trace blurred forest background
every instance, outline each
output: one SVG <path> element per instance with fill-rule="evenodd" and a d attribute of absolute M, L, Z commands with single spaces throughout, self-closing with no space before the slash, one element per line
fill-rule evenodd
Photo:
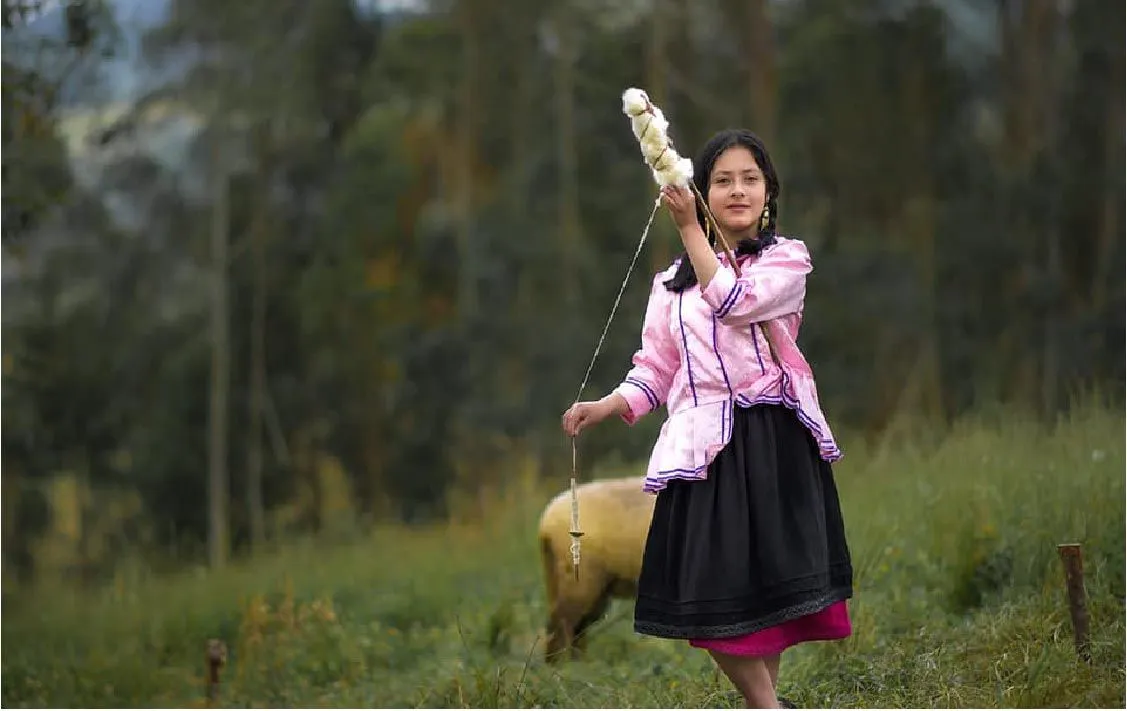
<path fill-rule="evenodd" d="M 691 155 L 714 130 L 742 124 L 766 137 L 782 180 L 780 230 L 808 242 L 814 261 L 801 344 L 814 365 L 830 420 L 839 431 L 878 442 L 910 427 L 936 432 L 966 413 L 1004 405 L 1054 418 L 1080 393 L 1097 393 L 1120 408 L 1124 383 L 1124 4 L 1118 0 L 367 0 L 5 0 L 3 22 L 3 558 L 5 581 L 105 579 L 127 564 L 166 568 L 190 562 L 218 565 L 297 535 L 351 536 L 376 521 L 426 522 L 466 512 L 515 480 L 566 481 L 572 460 L 558 421 L 577 390 L 642 230 L 656 188 L 620 107 L 623 89 L 640 86 L 665 110 L 679 151 Z M 583 397 L 599 397 L 621 379 L 637 342 L 650 274 L 668 264 L 679 247 L 670 219 L 657 220 Z M 643 462 L 663 415 L 631 427 L 607 424 L 581 440 L 581 478 L 594 476 L 599 462 Z"/>

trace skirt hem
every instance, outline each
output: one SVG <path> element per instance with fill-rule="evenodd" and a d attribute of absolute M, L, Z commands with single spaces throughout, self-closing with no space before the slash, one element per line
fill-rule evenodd
<path fill-rule="evenodd" d="M 847 581 L 851 581 L 853 576 L 851 561 L 838 561 L 829 566 L 829 573 L 819 573 L 793 578 L 757 588 L 754 595 L 766 599 L 778 599 L 784 595 L 792 598 L 805 597 L 827 591 L 831 594 L 835 591 L 852 588 Z M 645 602 L 645 607 L 651 608 L 655 606 L 680 607 L 685 615 L 699 614 L 700 610 L 711 607 L 713 612 L 727 607 L 724 603 L 733 603 L 738 607 L 746 600 L 748 596 L 700 597 L 689 600 L 670 600 L 664 597 L 651 595 L 639 590 L 636 596 L 639 603 Z"/>
<path fill-rule="evenodd" d="M 689 639 L 691 647 L 738 656 L 770 656 L 780 654 L 787 649 L 802 643 L 817 641 L 841 641 L 852 635 L 852 625 L 846 601 L 841 601 L 813 614 L 757 632 L 739 636 L 715 639 Z"/>
<path fill-rule="evenodd" d="M 634 629 L 637 633 L 670 639 L 714 639 L 739 636 L 753 633 L 818 612 L 834 604 L 852 598 L 852 587 L 846 587 L 833 590 L 814 599 L 798 603 L 760 617 L 742 622 L 713 625 L 689 624 L 684 625 L 665 623 L 635 618 Z"/>

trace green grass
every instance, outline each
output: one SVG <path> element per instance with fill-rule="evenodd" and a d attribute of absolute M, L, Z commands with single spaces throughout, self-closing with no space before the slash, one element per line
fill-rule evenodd
<path fill-rule="evenodd" d="M 304 544 L 213 575 L 200 571 L 122 584 L 94 593 L 5 591 L 2 632 L 3 702 L 5 706 L 202 706 L 205 645 L 209 637 L 226 639 L 230 652 L 223 678 L 222 703 L 227 706 L 634 707 L 737 707 L 740 700 L 702 652 L 676 642 L 641 637 L 632 633 L 630 604 L 619 601 L 593 632 L 584 660 L 545 666 L 535 645 L 546 613 L 533 527 L 543 495 L 512 499 L 488 525 L 379 530 L 362 543 L 339 546 Z M 803 707 L 1124 707 L 1124 419 L 1121 412 L 1086 410 L 1050 429 L 1014 419 L 968 421 L 924 448 L 901 442 L 873 452 L 854 444 L 836 469 L 856 568 L 855 635 L 848 641 L 807 645 L 784 654 L 779 690 Z M 1082 543 L 1092 632 L 1092 663 L 1080 663 L 1074 650 L 1057 543 Z"/>

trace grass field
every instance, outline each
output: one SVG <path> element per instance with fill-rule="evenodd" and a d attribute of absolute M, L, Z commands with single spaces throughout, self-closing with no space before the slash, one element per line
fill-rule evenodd
<path fill-rule="evenodd" d="M 203 706 L 205 642 L 220 637 L 230 646 L 221 699 L 223 706 L 534 707 L 736 707 L 740 701 L 702 651 L 632 633 L 630 603 L 618 602 L 593 632 L 585 659 L 549 666 L 539 659 L 537 641 L 546 613 L 533 526 L 546 493 L 513 497 L 487 525 L 454 525 L 425 530 L 382 529 L 360 544 L 303 544 L 214 575 L 201 572 L 120 584 L 95 593 L 5 591 L 2 627 L 3 706 Z M 1002 417 L 965 422 L 940 441 L 914 446 L 905 442 L 871 452 L 853 444 L 836 469 L 856 568 L 855 635 L 845 642 L 813 644 L 784 654 L 779 690 L 803 707 L 1124 707 L 1125 421 L 1122 412 L 1086 410 L 1050 429 Z M 1056 544 L 1083 543 L 1092 632 L 1092 663 L 1077 661 Z"/>

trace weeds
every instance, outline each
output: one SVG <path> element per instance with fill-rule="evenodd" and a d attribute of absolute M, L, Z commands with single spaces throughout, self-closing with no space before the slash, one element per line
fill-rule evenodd
<path fill-rule="evenodd" d="M 547 666 L 542 660 L 544 600 L 533 527 L 546 493 L 483 528 L 383 529 L 369 540 L 338 546 L 303 544 L 220 573 L 191 572 L 140 581 L 129 590 L 4 592 L 2 701 L 7 706 L 203 706 L 205 690 L 204 646 L 213 637 L 226 640 L 230 653 L 220 692 L 224 706 L 539 707 L 738 707 L 739 698 L 703 653 L 676 642 L 635 636 L 628 604 L 618 601 L 592 630 L 586 653 L 577 661 Z M 856 570 L 856 595 L 851 604 L 855 633 L 849 640 L 803 646 L 784 655 L 779 691 L 805 707 L 1121 707 L 1124 702 L 1124 421 L 1121 413 L 1089 410 L 1049 430 L 1024 421 L 974 422 L 923 448 L 889 445 L 871 456 L 847 456 L 836 468 Z M 1083 544 L 1092 630 L 1092 664 L 1077 662 L 1055 544 L 1068 541 Z"/>

